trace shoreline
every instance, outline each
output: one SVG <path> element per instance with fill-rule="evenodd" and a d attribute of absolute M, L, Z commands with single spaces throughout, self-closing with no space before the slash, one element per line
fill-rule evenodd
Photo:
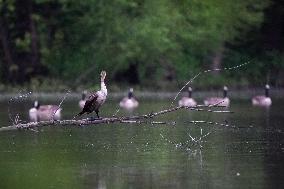
<path fill-rule="evenodd" d="M 50 100 L 61 99 L 67 95 L 66 101 L 71 100 L 77 100 L 81 98 L 81 93 L 75 92 L 68 93 L 58 92 L 51 93 L 47 92 L 31 92 L 11 93 L 7 93 L 0 93 L 0 101 L 5 101 L 13 99 L 25 98 L 33 100 L 34 99 L 39 99 Z M 142 99 L 156 100 L 155 99 L 161 100 L 165 100 L 174 99 L 178 92 L 164 92 L 142 91 L 135 91 L 135 97 Z M 228 96 L 232 99 L 249 99 L 256 95 L 264 95 L 264 88 L 258 88 L 256 89 L 245 89 L 238 90 L 234 89 L 228 91 Z M 207 91 L 193 91 L 193 98 L 201 99 L 212 96 L 218 96 L 222 97 L 224 91 L 220 90 L 211 90 Z M 284 88 L 280 89 L 271 89 L 270 94 L 271 98 L 284 98 Z M 127 95 L 127 91 L 121 92 L 115 92 L 111 93 L 109 90 L 108 99 L 113 100 L 119 99 Z M 188 94 L 186 92 L 182 92 L 178 97 L 179 98 Z"/>

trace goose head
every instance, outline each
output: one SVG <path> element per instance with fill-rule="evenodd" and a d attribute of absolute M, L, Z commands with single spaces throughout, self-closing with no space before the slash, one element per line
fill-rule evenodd
<path fill-rule="evenodd" d="M 38 101 L 36 101 L 38 100 L 34 101 L 34 108 L 39 109 L 40 105 Z"/>
<path fill-rule="evenodd" d="M 106 75 L 106 71 L 102 71 L 100 75 L 101 77 L 101 78 L 102 83 L 105 79 Z"/>
<path fill-rule="evenodd" d="M 133 96 L 133 88 L 130 88 L 128 93 L 128 97 L 130 100 Z"/>
<path fill-rule="evenodd" d="M 192 96 L 192 88 L 190 87 L 188 87 L 188 97 L 191 98 Z"/>
<path fill-rule="evenodd" d="M 267 83 L 265 86 L 265 96 L 268 97 L 269 97 L 269 91 L 270 87 Z"/>
<path fill-rule="evenodd" d="M 226 86 L 224 86 L 223 91 L 223 97 L 226 98 L 227 96 L 228 91 L 228 87 Z"/>

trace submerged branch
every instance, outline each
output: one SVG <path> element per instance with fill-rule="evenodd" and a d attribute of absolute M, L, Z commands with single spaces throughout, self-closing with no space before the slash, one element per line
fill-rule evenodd
<path fill-rule="evenodd" d="M 147 122 L 142 120 L 146 119 L 150 119 L 155 117 L 161 115 L 176 111 L 182 109 L 186 109 L 198 111 L 205 111 L 213 113 L 228 113 L 226 112 L 232 113 L 229 111 L 215 111 L 204 109 L 199 109 L 200 105 L 199 105 L 195 107 L 177 106 L 172 108 L 162 110 L 157 112 L 153 112 L 146 114 L 134 116 L 124 117 L 113 117 L 97 119 L 88 119 L 74 120 L 76 119 L 68 120 L 58 120 L 42 121 L 38 122 L 20 123 L 5 127 L 0 128 L 0 131 L 5 131 L 21 129 L 30 129 L 38 127 L 51 126 L 55 125 L 64 126 L 70 125 L 73 126 L 78 126 L 93 125 L 100 124 L 121 123 L 140 123 L 161 124 L 168 124 L 165 122 L 157 121 L 153 121 Z"/>

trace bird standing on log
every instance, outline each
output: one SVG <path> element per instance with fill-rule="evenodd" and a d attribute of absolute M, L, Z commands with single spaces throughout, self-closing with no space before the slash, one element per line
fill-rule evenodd
<path fill-rule="evenodd" d="M 83 115 L 84 113 L 88 113 L 87 114 L 94 112 L 92 111 L 95 111 L 98 118 L 100 118 L 99 115 L 99 109 L 105 101 L 107 96 L 107 90 L 106 86 L 104 82 L 106 76 L 106 72 L 104 71 L 102 71 L 100 75 L 101 77 L 101 88 L 100 90 L 89 95 L 86 101 L 82 111 L 76 116 L 75 117 Z"/>

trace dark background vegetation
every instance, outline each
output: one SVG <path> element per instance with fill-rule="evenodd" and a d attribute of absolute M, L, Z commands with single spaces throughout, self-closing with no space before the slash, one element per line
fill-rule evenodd
<path fill-rule="evenodd" d="M 0 0 L 0 90 L 6 90 L 17 87 L 25 87 L 30 89 L 47 88 L 55 90 L 60 90 L 66 87 L 73 89 L 92 87 L 98 83 L 99 72 L 103 69 L 108 72 L 108 82 L 114 90 L 122 86 L 135 86 L 145 89 L 161 88 L 165 90 L 179 87 L 201 70 L 234 66 L 249 61 L 249 65 L 233 72 L 226 72 L 203 76 L 196 81 L 196 86 L 201 88 L 210 87 L 216 87 L 227 83 L 236 87 L 248 87 L 261 86 L 268 82 L 275 87 L 284 87 L 284 81 L 284 1 L 272 0 L 152 0 L 8 0 Z"/>

